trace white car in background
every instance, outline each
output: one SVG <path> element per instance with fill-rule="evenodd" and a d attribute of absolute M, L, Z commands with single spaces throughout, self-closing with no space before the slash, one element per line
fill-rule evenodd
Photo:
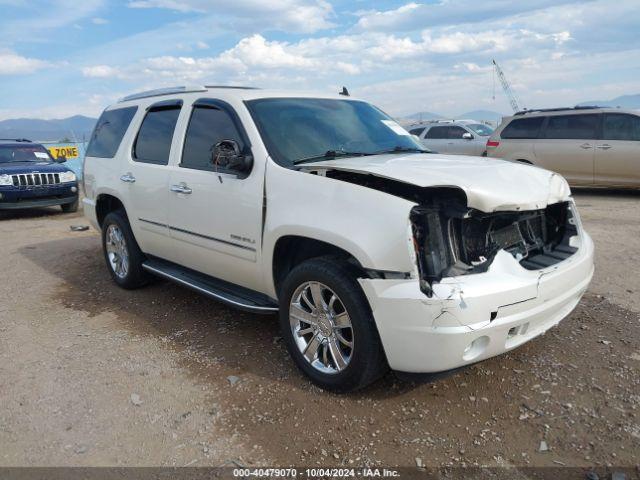
<path fill-rule="evenodd" d="M 487 140 L 493 132 L 493 128 L 486 124 L 472 120 L 435 120 L 411 124 L 407 128 L 411 134 L 417 136 L 426 148 L 437 153 L 482 156 L 486 154 L 486 144 Z"/>
<path fill-rule="evenodd" d="M 391 369 L 406 372 L 436 372 L 467 365 L 513 349 L 552 328 L 572 311 L 586 290 L 593 272 L 593 242 L 583 229 L 567 183 L 559 174 L 499 159 L 428 154 L 406 130 L 370 103 L 341 95 L 317 95 L 243 88 L 185 87 L 134 94 L 107 108 L 97 123 L 84 161 L 85 213 L 102 235 L 104 259 L 115 284 L 128 289 L 144 286 L 151 275 L 163 277 L 225 303 L 255 313 L 279 313 L 282 339 L 298 367 L 321 388 L 345 392 L 366 386 Z M 188 309 L 170 315 L 189 315 Z"/>

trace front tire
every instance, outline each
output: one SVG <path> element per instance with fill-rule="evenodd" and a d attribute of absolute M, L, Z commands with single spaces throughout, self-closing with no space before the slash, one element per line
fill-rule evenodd
<path fill-rule="evenodd" d="M 126 214 L 121 209 L 107 214 L 102 224 L 102 241 L 104 257 L 109 271 L 113 280 L 121 287 L 127 289 L 133 289 L 138 288 L 148 283 L 150 277 L 142 267 L 145 258 L 136 241 L 131 230 Z"/>
<path fill-rule="evenodd" d="M 78 211 L 79 205 L 79 200 L 77 197 L 74 202 L 66 204 L 61 205 L 61 208 L 64 213 L 73 213 Z"/>
<path fill-rule="evenodd" d="M 320 257 L 304 262 L 293 269 L 283 283 L 280 298 L 280 325 L 283 338 L 288 350 L 299 369 L 321 388 L 336 392 L 349 392 L 365 387 L 381 377 L 389 369 L 368 302 L 356 278 L 356 274 L 348 264 L 331 257 Z"/>

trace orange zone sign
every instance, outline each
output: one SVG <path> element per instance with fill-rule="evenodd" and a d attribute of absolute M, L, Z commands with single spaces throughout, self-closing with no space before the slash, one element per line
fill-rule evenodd
<path fill-rule="evenodd" d="M 51 154 L 54 158 L 65 157 L 68 159 L 73 158 L 79 158 L 79 150 L 77 146 L 56 146 L 54 147 L 49 147 L 48 149 Z"/>

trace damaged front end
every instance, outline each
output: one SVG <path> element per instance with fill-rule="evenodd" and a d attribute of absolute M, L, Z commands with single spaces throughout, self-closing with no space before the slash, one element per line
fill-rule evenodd
<path fill-rule="evenodd" d="M 443 278 L 487 271 L 500 249 L 510 253 L 521 266 L 528 270 L 540 270 L 558 263 L 572 256 L 577 250 L 578 220 L 572 202 L 566 201 L 549 205 L 543 209 L 527 211 L 505 211 L 486 213 L 467 207 L 456 197 L 449 202 L 441 201 L 418 205 L 412 209 L 410 217 L 420 279 L 420 288 L 429 298 L 433 294 L 432 285 Z"/>

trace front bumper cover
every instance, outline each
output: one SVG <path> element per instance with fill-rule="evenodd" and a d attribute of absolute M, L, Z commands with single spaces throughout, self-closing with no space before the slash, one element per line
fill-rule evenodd
<path fill-rule="evenodd" d="M 542 334 L 565 318 L 576 306 L 589 285 L 594 269 L 593 265 L 594 245 L 589 235 L 582 231 L 580 249 L 568 259 L 545 269 L 532 271 L 524 269 L 509 253 L 500 252 L 487 272 L 444 279 L 435 285 L 433 298 L 429 298 L 421 291 L 418 280 L 359 279 L 360 283 L 369 301 L 388 361 L 392 369 L 407 372 L 439 372 L 459 367 L 504 353 Z"/>

